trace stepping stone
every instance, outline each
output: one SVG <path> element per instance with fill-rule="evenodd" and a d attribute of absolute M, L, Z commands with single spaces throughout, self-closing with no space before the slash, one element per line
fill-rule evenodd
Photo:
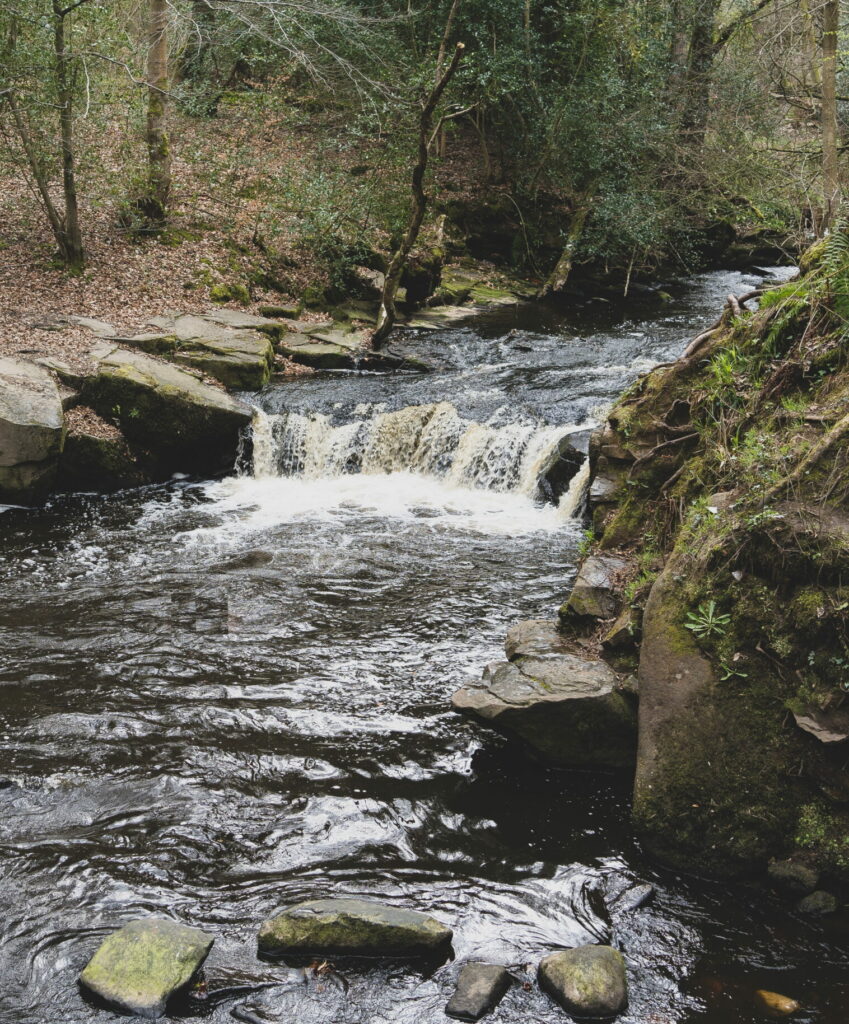
<path fill-rule="evenodd" d="M 346 955 L 401 957 L 420 956 L 446 950 L 453 936 L 452 930 L 430 916 L 422 913 L 366 900 L 342 898 L 313 900 L 295 905 L 263 923 L 258 938 L 259 952 L 275 955 L 291 954 Z"/>
<path fill-rule="evenodd" d="M 460 1021 L 476 1021 L 492 1010 L 500 1001 L 510 986 L 510 975 L 502 966 L 483 963 L 467 963 L 461 970 L 454 993 L 445 1008 L 446 1015 Z"/>
<path fill-rule="evenodd" d="M 618 951 L 608 946 L 584 946 L 552 954 L 541 961 L 538 972 L 540 987 L 545 991 L 569 1013 L 578 1018 L 610 1018 L 622 1012 L 627 1007 L 627 984 L 624 958 Z"/>
<path fill-rule="evenodd" d="M 80 984 L 112 1006 L 131 1014 L 151 1018 L 163 1016 L 169 998 L 187 986 L 204 962 L 214 941 L 214 936 L 167 919 L 148 918 L 131 922 L 105 940 L 79 976 Z"/>

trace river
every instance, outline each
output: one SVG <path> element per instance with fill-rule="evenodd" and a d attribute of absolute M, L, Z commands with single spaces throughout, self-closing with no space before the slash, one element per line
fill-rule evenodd
<path fill-rule="evenodd" d="M 553 616 L 573 577 L 582 528 L 574 513 L 576 488 L 556 507 L 535 500 L 535 466 L 565 432 L 581 447 L 606 407 L 641 371 L 676 354 L 717 312 L 729 291 L 744 292 L 761 278 L 732 272 L 702 275 L 677 287 L 670 303 L 617 309 L 599 302 L 566 317 L 532 306 L 496 311 L 452 330 L 407 335 L 400 344 L 436 366 L 432 374 L 319 374 L 276 385 L 260 396 L 252 468 L 219 482 L 184 480 L 135 492 L 58 498 L 37 511 L 7 510 L 0 518 L 2 605 L 0 609 L 0 724 L 4 753 L 0 798 L 0 1013 L 5 1024 L 93 1024 L 116 1016 L 84 1000 L 74 980 L 102 936 L 133 917 L 165 913 L 218 935 L 206 967 L 207 993 L 182 1000 L 172 1014 L 224 1023 L 238 1002 L 268 1022 L 318 1024 L 439 1023 L 460 960 L 485 959 L 511 965 L 531 982 L 538 959 L 557 948 L 602 938 L 609 928 L 604 903 L 630 885 L 649 880 L 658 891 L 648 907 L 612 916 L 613 937 L 627 959 L 632 999 L 624 1024 L 750 1021 L 753 990 L 774 988 L 804 1003 L 800 1021 L 843 1022 L 848 1001 L 847 942 L 838 925 L 806 922 L 765 890 L 708 884 L 660 870 L 642 857 L 628 826 L 629 779 L 622 775 L 548 771 L 521 757 L 504 740 L 451 713 L 450 694 L 500 654 L 506 627 L 519 618 Z M 364 895 L 431 912 L 455 929 L 455 961 L 426 971 L 384 964 L 348 973 L 348 991 L 325 980 L 250 993 L 233 989 L 281 979 L 282 967 L 256 959 L 257 926 L 278 908 L 309 897 Z M 514 986 L 490 1021 L 544 1023 L 569 1019 L 531 984 Z M 430 435 L 423 439 L 421 406 L 433 406 Z"/>

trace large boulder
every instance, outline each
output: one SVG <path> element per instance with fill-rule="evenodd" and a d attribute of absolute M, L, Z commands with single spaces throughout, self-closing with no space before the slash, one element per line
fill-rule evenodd
<path fill-rule="evenodd" d="M 586 660 L 567 653 L 546 656 L 530 655 L 517 657 L 514 661 L 487 665 L 480 683 L 469 683 L 452 695 L 454 709 L 468 713 L 527 745 L 531 752 L 546 763 L 558 766 L 580 765 L 626 767 L 634 764 L 636 741 L 636 717 L 631 701 L 620 691 L 616 674 L 602 662 Z"/>
<path fill-rule="evenodd" d="M 269 381 L 273 359 L 273 347 L 267 333 L 258 329 L 256 322 L 264 319 L 222 310 L 232 314 L 232 318 L 223 317 L 184 315 L 173 317 L 155 317 L 149 323 L 161 329 L 165 336 L 173 336 L 177 342 L 171 356 L 174 360 L 194 367 L 213 377 L 230 389 L 251 391 L 260 389 Z"/>
<path fill-rule="evenodd" d="M 214 940 L 212 935 L 167 919 L 150 918 L 131 922 L 105 940 L 79 976 L 81 985 L 109 1004 L 126 1013 L 156 1019 L 164 1014 L 168 999 L 188 985 L 207 957 Z"/>
<path fill-rule="evenodd" d="M 621 953 L 609 946 L 583 946 L 550 955 L 541 961 L 538 971 L 539 985 L 569 1013 L 578 1018 L 610 1018 L 620 1013 L 627 1007 L 627 984 L 625 963 Z"/>
<path fill-rule="evenodd" d="M 272 955 L 295 954 L 326 954 L 397 957 L 422 956 L 447 950 L 452 940 L 452 930 L 426 914 L 362 899 L 339 898 L 309 901 L 295 905 L 263 923 L 258 936 L 258 945 L 261 952 Z"/>
<path fill-rule="evenodd" d="M 97 372 L 83 387 L 83 400 L 104 417 L 118 422 L 125 438 L 152 453 L 151 457 L 158 470 L 203 474 L 230 469 L 235 463 L 240 430 L 252 421 L 252 412 L 249 407 L 185 371 L 140 353 L 116 348 L 106 352 L 99 360 Z"/>
<path fill-rule="evenodd" d="M 62 452 L 65 434 L 63 408 L 59 391 L 53 379 L 46 369 L 31 363 L 8 357 L 0 357 L 0 501 L 15 504 L 31 504 L 43 500 L 49 492 L 55 478 L 59 456 Z"/>

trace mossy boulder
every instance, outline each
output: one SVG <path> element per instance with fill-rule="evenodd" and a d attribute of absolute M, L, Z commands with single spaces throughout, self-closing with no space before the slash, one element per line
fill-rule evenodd
<path fill-rule="evenodd" d="M 131 922 L 105 940 L 79 976 L 80 985 L 110 1005 L 126 1013 L 149 1018 L 162 1017 L 170 997 L 187 987 L 206 959 L 214 940 L 212 935 L 167 919 L 150 918 Z"/>
<path fill-rule="evenodd" d="M 0 502 L 30 505 L 44 500 L 53 485 L 65 438 L 64 415 L 60 393 L 53 379 L 46 369 L 33 363 L 3 356 L 0 360 Z"/>
<path fill-rule="evenodd" d="M 588 660 L 554 649 L 550 652 L 515 657 L 512 662 L 488 664 L 480 683 L 468 683 L 453 695 L 452 704 L 456 710 L 470 714 L 523 743 L 533 755 L 545 763 L 560 766 L 603 766 L 626 767 L 634 764 L 636 741 L 636 716 L 632 704 L 620 690 L 616 674 L 603 662 Z"/>
<path fill-rule="evenodd" d="M 583 946 L 552 954 L 541 961 L 538 971 L 539 986 L 545 991 L 569 1013 L 578 1018 L 609 1018 L 617 1015 L 627 1008 L 628 997 L 625 961 L 620 952 L 608 946 Z"/>
<path fill-rule="evenodd" d="M 263 923 L 257 940 L 260 952 L 271 955 L 298 954 L 415 957 L 448 951 L 453 935 L 452 930 L 430 916 L 422 913 L 366 900 L 341 898 L 309 901 L 295 905 Z"/>
<path fill-rule="evenodd" d="M 214 285 L 210 290 L 210 297 L 213 302 L 219 303 L 238 302 L 244 305 L 248 305 L 251 300 L 249 291 L 246 285 L 240 282 L 227 282 Z"/>
<path fill-rule="evenodd" d="M 204 474 L 231 469 L 234 464 L 241 430 L 252 421 L 251 409 L 219 389 L 204 383 L 190 373 L 142 354 L 116 348 L 106 352 L 98 362 L 97 372 L 84 386 L 82 399 L 103 417 L 117 422 L 128 441 L 150 452 L 152 463 L 160 471 Z"/>

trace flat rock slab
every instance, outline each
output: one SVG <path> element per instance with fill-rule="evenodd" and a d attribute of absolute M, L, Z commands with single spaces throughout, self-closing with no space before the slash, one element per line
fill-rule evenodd
<path fill-rule="evenodd" d="M 197 368 L 220 381 L 228 388 L 239 390 L 259 390 L 269 381 L 274 353 L 268 334 L 249 326 L 250 322 L 265 319 L 226 310 L 217 316 L 233 313 L 233 322 L 246 325 L 238 328 L 214 320 L 212 314 L 200 316 L 190 315 L 154 317 L 148 323 L 160 328 L 164 336 L 173 336 L 176 341 L 171 357 L 175 360 Z M 286 329 L 283 325 L 278 324 L 280 334 Z"/>
<path fill-rule="evenodd" d="M 452 930 L 426 914 L 366 900 L 345 898 L 309 901 L 295 905 L 263 923 L 258 936 L 258 945 L 261 952 L 274 955 L 293 954 L 325 954 L 400 957 L 421 956 L 447 949 L 453 936 Z"/>
<path fill-rule="evenodd" d="M 565 654 L 569 653 L 565 640 L 559 629 L 558 622 L 553 620 L 523 620 L 509 627 L 505 642 L 505 652 L 509 661 L 522 656 L 543 656 Z"/>
<path fill-rule="evenodd" d="M 810 706 L 799 712 L 793 712 L 794 719 L 798 727 L 813 736 L 820 742 L 826 745 L 842 744 L 849 740 L 849 712 L 842 710 L 823 711 L 818 708 Z"/>
<path fill-rule="evenodd" d="M 587 1018 L 610 1018 L 620 1013 L 627 1007 L 627 984 L 624 957 L 610 946 L 583 946 L 550 955 L 541 961 L 538 971 L 539 986 L 573 1016 Z"/>
<path fill-rule="evenodd" d="M 0 357 L 0 501 L 27 504 L 45 497 L 52 482 L 64 441 L 64 414 L 60 393 L 50 373 L 42 366 L 9 357 Z"/>
<path fill-rule="evenodd" d="M 620 613 L 622 601 L 617 584 L 617 576 L 629 567 L 626 559 L 613 555 L 592 555 L 584 561 L 580 569 L 571 594 L 561 614 L 568 618 L 587 619 L 613 619 Z"/>
<path fill-rule="evenodd" d="M 286 337 L 278 346 L 278 351 L 291 360 L 317 369 L 351 369 L 357 365 L 357 353 L 349 347 L 318 340 L 312 337 L 294 334 Z"/>
<path fill-rule="evenodd" d="M 477 1021 L 497 1005 L 510 987 L 510 975 L 503 966 L 481 963 L 467 963 L 462 969 L 457 981 L 455 990 L 445 1008 L 446 1015 L 460 1021 Z"/>
<path fill-rule="evenodd" d="M 545 656 L 524 656 L 511 662 L 493 663 L 486 667 L 480 684 L 467 684 L 453 695 L 452 702 L 456 710 L 472 714 L 486 723 L 524 742 L 543 762 L 559 766 L 598 766 L 627 767 L 634 764 L 636 753 L 636 715 L 630 702 L 619 690 L 617 676 L 605 663 L 582 659 L 569 653 Z"/>
<path fill-rule="evenodd" d="M 152 1018 L 163 1016 L 168 998 L 187 986 L 204 962 L 214 941 L 214 937 L 198 929 L 185 926 L 170 920 L 151 918 L 131 922 L 105 940 L 79 976 L 80 984 L 111 1005 L 131 1014 Z"/>
<path fill-rule="evenodd" d="M 219 389 L 204 383 L 188 372 L 135 351 L 114 348 L 100 355 L 97 374 L 84 385 L 83 400 L 104 417 L 117 421 L 128 440 L 151 452 L 155 460 L 168 470 L 200 473 L 233 467 L 240 430 L 252 422 L 252 410 Z"/>

